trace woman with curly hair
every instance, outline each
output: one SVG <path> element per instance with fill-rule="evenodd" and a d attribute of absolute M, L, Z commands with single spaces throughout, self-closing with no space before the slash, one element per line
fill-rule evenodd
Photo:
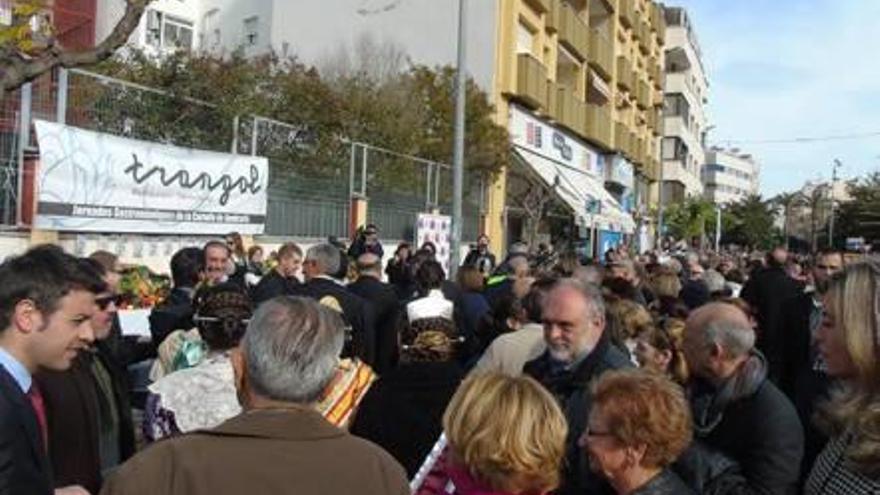
<path fill-rule="evenodd" d="M 842 386 L 820 410 L 818 417 L 820 424 L 830 435 L 830 440 L 815 462 L 806 484 L 805 493 L 809 495 L 828 494 L 880 494 L 880 264 L 875 259 L 850 265 L 832 277 L 823 301 L 824 316 L 816 337 L 821 357 L 819 367 L 823 367 L 830 376 L 838 379 Z"/>

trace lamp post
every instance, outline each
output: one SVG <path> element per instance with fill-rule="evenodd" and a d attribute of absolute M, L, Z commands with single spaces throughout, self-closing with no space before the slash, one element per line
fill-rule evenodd
<path fill-rule="evenodd" d="M 828 247 L 833 247 L 834 243 L 833 237 L 834 233 L 835 213 L 835 188 L 837 181 L 837 171 L 843 165 L 839 159 L 834 159 L 833 162 L 832 181 L 831 186 L 831 207 L 829 223 L 828 243 Z"/>
<path fill-rule="evenodd" d="M 465 0 L 459 0 L 457 64 L 455 113 L 453 167 L 453 202 L 451 228 L 450 278 L 454 277 L 460 262 L 460 252 L 462 229 L 463 162 L 464 156 L 466 74 L 465 67 L 466 53 L 465 49 L 466 33 L 466 9 Z"/>
<path fill-rule="evenodd" d="M 717 205 L 716 208 L 715 245 L 715 252 L 720 254 L 720 245 L 721 227 L 722 209 L 722 205 Z"/>

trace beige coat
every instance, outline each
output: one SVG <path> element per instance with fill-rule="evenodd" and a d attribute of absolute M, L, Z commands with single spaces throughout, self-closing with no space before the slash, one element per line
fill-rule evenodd
<path fill-rule="evenodd" d="M 101 495 L 272 495 L 276 494 L 323 495 L 361 494 L 366 495 L 409 495 L 409 490 L 404 470 L 389 454 L 373 444 L 352 436 L 328 423 L 321 415 L 311 410 L 285 410 L 252 410 L 235 417 L 211 430 L 200 431 L 154 444 L 122 466 L 104 485 Z"/>

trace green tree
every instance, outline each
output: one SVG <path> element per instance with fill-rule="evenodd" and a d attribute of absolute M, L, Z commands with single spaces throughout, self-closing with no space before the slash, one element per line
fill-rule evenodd
<path fill-rule="evenodd" d="M 880 242 L 880 172 L 874 172 L 865 177 L 854 181 L 848 184 L 848 190 L 851 200 L 840 204 L 835 223 L 835 246 L 844 246 L 846 237 L 864 237 L 867 243 L 875 243 Z"/>
<path fill-rule="evenodd" d="M 776 208 L 774 200 L 764 200 L 758 195 L 751 195 L 737 202 L 731 203 L 726 209 L 726 213 L 731 219 L 732 227 L 722 238 L 722 242 L 763 249 L 768 249 L 779 243 L 781 235 L 774 223 Z"/>
<path fill-rule="evenodd" d="M 704 198 L 698 197 L 689 197 L 683 202 L 669 205 L 666 209 L 664 222 L 668 230 L 668 234 L 678 239 L 684 239 L 691 241 L 695 238 L 699 238 L 702 247 L 705 243 L 706 234 L 715 220 L 715 205 Z"/>

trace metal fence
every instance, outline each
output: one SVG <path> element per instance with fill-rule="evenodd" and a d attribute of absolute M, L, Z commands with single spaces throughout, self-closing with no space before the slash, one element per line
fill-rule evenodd
<path fill-rule="evenodd" d="M 385 238 L 412 239 L 417 212 L 436 211 L 447 214 L 451 211 L 451 171 L 448 165 L 400 153 L 367 143 L 356 143 L 333 137 L 311 135 L 305 126 L 252 115 L 242 116 L 226 115 L 217 107 L 199 100 L 177 96 L 164 91 L 86 71 L 73 69 L 53 72 L 7 97 L 0 109 L 0 223 L 11 227 L 21 223 L 16 214 L 20 193 L 20 176 L 25 150 L 36 150 L 36 139 L 32 132 L 22 133 L 37 118 L 61 122 L 87 129 L 139 139 L 200 149 L 265 156 L 269 159 L 270 175 L 268 193 L 266 233 L 272 235 L 322 238 L 329 236 L 347 237 L 349 228 L 350 199 L 360 194 L 368 199 L 368 221 L 379 224 Z M 463 236 L 467 240 L 476 239 L 482 203 L 483 180 L 478 176 L 466 173 Z"/>

